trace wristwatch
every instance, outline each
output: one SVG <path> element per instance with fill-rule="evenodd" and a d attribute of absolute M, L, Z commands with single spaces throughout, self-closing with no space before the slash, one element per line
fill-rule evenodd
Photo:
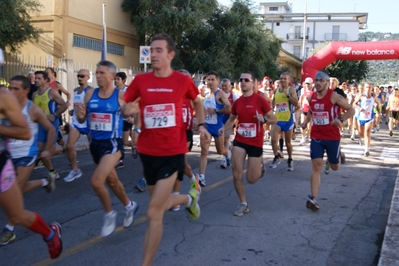
<path fill-rule="evenodd" d="M 344 122 L 344 118 L 341 116 L 338 117 L 338 118 L 341 122 L 342 124 Z"/>
<path fill-rule="evenodd" d="M 141 128 L 135 128 L 133 129 L 136 133 L 140 134 L 141 132 Z"/>
<path fill-rule="evenodd" d="M 215 110 L 215 113 L 219 113 L 219 109 L 217 108 L 213 109 Z"/>

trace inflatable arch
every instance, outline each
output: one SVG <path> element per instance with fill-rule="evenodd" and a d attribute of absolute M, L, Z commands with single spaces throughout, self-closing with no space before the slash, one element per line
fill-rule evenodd
<path fill-rule="evenodd" d="M 316 72 L 324 68 L 336 60 L 380 60 L 399 59 L 399 41 L 385 41 L 383 42 L 332 42 L 309 58 L 303 62 L 301 82 L 303 82 L 307 76 L 314 79 Z"/>

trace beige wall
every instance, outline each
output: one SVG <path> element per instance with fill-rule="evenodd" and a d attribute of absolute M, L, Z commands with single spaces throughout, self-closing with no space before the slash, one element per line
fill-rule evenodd
<path fill-rule="evenodd" d="M 107 28 L 113 29 L 117 29 L 119 31 L 130 34 L 134 34 L 134 28 L 130 22 L 130 14 L 123 11 L 121 7 L 123 0 L 110 0 L 106 1 L 100 0 L 69 0 L 69 15 L 70 17 L 99 25 L 103 25 L 102 12 L 102 2 L 106 3 L 105 13 L 106 17 L 105 21 Z"/>

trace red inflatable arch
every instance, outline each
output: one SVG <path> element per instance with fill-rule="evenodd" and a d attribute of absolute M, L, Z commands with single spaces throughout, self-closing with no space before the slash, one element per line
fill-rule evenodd
<path fill-rule="evenodd" d="M 399 59 L 399 41 L 387 41 L 385 42 L 332 42 L 309 58 L 303 63 L 301 82 L 303 82 L 307 76 L 314 79 L 316 72 L 324 68 L 336 60 L 380 60 Z"/>

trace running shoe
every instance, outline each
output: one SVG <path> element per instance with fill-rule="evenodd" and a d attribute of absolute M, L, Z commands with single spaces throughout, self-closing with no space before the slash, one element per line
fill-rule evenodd
<path fill-rule="evenodd" d="M 288 159 L 288 164 L 287 171 L 294 171 L 294 168 L 292 159 Z"/>
<path fill-rule="evenodd" d="M 199 194 L 197 190 L 193 188 L 191 188 L 188 193 L 191 196 L 192 200 L 190 206 L 186 207 L 189 217 L 192 220 L 197 220 L 200 216 L 200 208 L 198 204 L 199 196 Z"/>
<path fill-rule="evenodd" d="M 269 168 L 276 168 L 279 163 L 280 165 L 280 158 L 277 156 L 276 155 L 273 161 L 269 166 Z"/>
<path fill-rule="evenodd" d="M 393 137 L 391 136 L 393 136 L 393 132 L 391 131 L 389 131 L 389 136 Z"/>
<path fill-rule="evenodd" d="M 137 159 L 138 157 L 138 153 L 137 148 L 138 147 L 134 146 L 132 148 L 132 153 L 133 159 Z"/>
<path fill-rule="evenodd" d="M 340 154 L 341 164 L 345 164 L 346 160 L 345 152 L 344 154 L 341 150 Z"/>
<path fill-rule="evenodd" d="M 119 169 L 124 167 L 124 164 L 122 160 L 121 160 L 115 165 L 115 169 Z"/>
<path fill-rule="evenodd" d="M 375 133 L 376 132 L 375 128 L 372 128 L 371 133 Z"/>
<path fill-rule="evenodd" d="M 73 170 L 71 170 L 69 174 L 64 179 L 65 182 L 71 182 L 78 178 L 80 178 L 82 176 L 82 172 L 79 168 L 77 171 Z"/>
<path fill-rule="evenodd" d="M 101 230 L 101 236 L 104 237 L 110 236 L 115 231 L 116 225 L 117 215 L 116 211 L 112 211 L 111 214 L 105 215 L 104 218 L 104 222 L 103 226 Z"/>
<path fill-rule="evenodd" d="M 381 131 L 380 130 L 380 128 L 379 124 L 376 128 L 377 132 Z"/>
<path fill-rule="evenodd" d="M 224 156 L 222 156 L 222 158 L 220 166 L 222 169 L 226 169 L 227 168 L 226 157 Z"/>
<path fill-rule="evenodd" d="M 6 228 L 4 228 L 1 234 L 0 239 L 0 245 L 6 245 L 15 240 L 16 239 L 16 235 L 13 229 L 13 231 L 12 231 Z"/>
<path fill-rule="evenodd" d="M 50 222 L 49 226 L 52 230 L 54 233 L 54 234 L 51 240 L 45 241 L 48 247 L 48 249 L 50 256 L 51 259 L 55 259 L 59 257 L 62 251 L 63 247 L 62 241 L 61 238 L 61 226 L 59 223 L 55 222 L 51 223 Z"/>
<path fill-rule="evenodd" d="M 244 214 L 249 212 L 249 208 L 247 204 L 243 204 L 241 203 L 237 208 L 235 212 L 232 214 L 235 216 L 243 216 Z"/>
<path fill-rule="evenodd" d="M 279 158 L 282 159 L 284 158 L 283 152 L 279 150 L 278 153 Z"/>
<path fill-rule="evenodd" d="M 55 180 L 54 176 L 48 176 L 47 178 L 48 184 L 45 186 L 44 187 L 48 193 L 50 193 L 54 191 L 55 189 Z"/>
<path fill-rule="evenodd" d="M 132 207 L 128 210 L 125 213 L 125 217 L 123 222 L 123 226 L 126 228 L 130 227 L 134 222 L 134 213 L 135 215 L 139 208 L 138 202 L 137 204 L 135 201 L 131 201 L 132 205 Z"/>
<path fill-rule="evenodd" d="M 351 135 L 350 139 L 352 140 L 350 141 L 355 141 L 355 136 L 353 135 Z"/>
<path fill-rule="evenodd" d="M 60 177 L 58 173 L 54 170 L 49 172 L 49 176 L 55 179 L 59 179 Z"/>
<path fill-rule="evenodd" d="M 365 157 L 369 157 L 370 156 L 370 152 L 369 151 L 365 151 L 364 154 Z"/>
<path fill-rule="evenodd" d="M 359 138 L 358 142 L 359 146 L 362 146 L 363 145 L 363 141 Z"/>
<path fill-rule="evenodd" d="M 306 203 L 306 207 L 312 210 L 313 211 L 317 211 L 319 210 L 319 206 L 315 198 L 310 196 L 309 197 L 309 198 Z"/>
<path fill-rule="evenodd" d="M 329 163 L 327 160 L 325 167 L 325 174 L 329 174 L 331 168 Z"/>
<path fill-rule="evenodd" d="M 264 163 L 262 163 L 261 166 L 261 173 L 260 178 L 264 177 L 266 170 Z"/>
<path fill-rule="evenodd" d="M 304 138 L 302 138 L 299 144 L 300 146 L 301 144 L 301 146 L 306 144 L 306 139 Z"/>
<path fill-rule="evenodd" d="M 72 165 L 70 161 L 69 164 L 70 168 Z M 76 161 L 77 165 L 79 162 L 80 161 Z"/>
<path fill-rule="evenodd" d="M 205 187 L 206 185 L 205 179 L 204 175 L 200 174 L 199 175 L 199 183 L 201 187 Z"/>
<path fill-rule="evenodd" d="M 39 159 L 39 161 L 38 159 L 34 168 L 35 169 L 39 169 L 44 167 L 44 165 L 43 161 Z"/>
<path fill-rule="evenodd" d="M 195 174 L 195 181 L 190 180 L 190 184 L 191 188 L 192 188 L 196 189 L 200 194 L 201 192 L 201 187 L 199 183 L 199 178 L 198 174 Z"/>
<path fill-rule="evenodd" d="M 231 158 L 232 154 L 229 148 L 228 151 L 228 156 L 226 157 L 226 161 L 227 167 L 230 167 L 231 165 Z"/>
<path fill-rule="evenodd" d="M 180 205 L 177 205 L 172 208 L 171 207 L 171 211 L 179 211 L 180 209 Z"/>
<path fill-rule="evenodd" d="M 135 188 L 141 192 L 144 192 L 147 188 L 147 184 L 145 178 L 141 178 L 137 184 L 136 184 Z"/>

